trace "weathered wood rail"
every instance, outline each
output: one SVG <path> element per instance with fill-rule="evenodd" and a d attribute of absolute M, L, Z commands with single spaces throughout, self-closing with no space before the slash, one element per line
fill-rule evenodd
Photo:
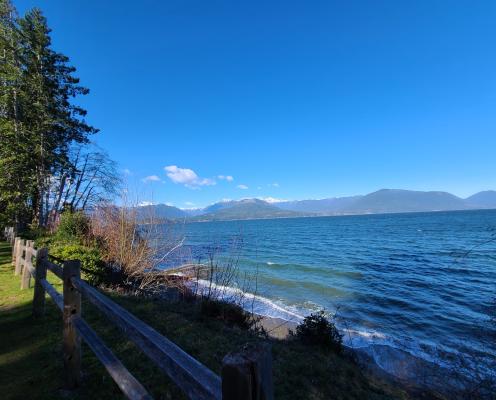
<path fill-rule="evenodd" d="M 15 275 L 22 275 L 21 290 L 30 287 L 31 277 L 34 277 L 33 316 L 38 318 L 44 315 L 46 293 L 50 296 L 63 315 L 63 354 L 66 389 L 77 388 L 81 383 L 81 339 L 85 342 L 104 366 L 125 396 L 129 399 L 152 399 L 149 393 L 112 352 L 81 316 L 81 302 L 83 295 L 112 322 L 121 329 L 123 335 L 130 340 L 152 361 L 191 399 L 256 400 L 273 400 L 272 367 L 272 358 L 268 345 L 247 345 L 242 349 L 224 356 L 221 376 L 217 375 L 164 336 L 117 304 L 82 279 L 80 273 L 80 262 L 72 260 L 64 261 L 62 266 L 48 261 L 48 249 L 34 249 L 34 241 L 26 241 L 18 237 L 6 238 L 13 243 L 12 259 Z M 63 281 L 63 293 L 59 293 L 47 280 L 47 270 Z"/>

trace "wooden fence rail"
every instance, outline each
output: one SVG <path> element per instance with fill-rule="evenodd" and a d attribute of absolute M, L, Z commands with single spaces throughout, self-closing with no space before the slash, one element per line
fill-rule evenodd
<path fill-rule="evenodd" d="M 81 384 L 81 340 L 84 340 L 128 399 L 152 399 L 149 393 L 124 366 L 81 316 L 81 298 L 85 297 L 119 328 L 124 336 L 135 343 L 141 351 L 175 382 L 178 387 L 191 399 L 246 400 L 273 400 L 272 367 L 272 358 L 269 346 L 263 344 L 246 346 L 240 350 L 224 356 L 221 376 L 217 375 L 164 336 L 123 308 L 83 280 L 80 275 L 81 267 L 79 261 L 67 260 L 61 266 L 48 261 L 48 250 L 44 248 L 36 250 L 33 242 L 16 237 L 8 239 L 13 244 L 12 259 L 15 275 L 22 275 L 21 289 L 29 288 L 31 277 L 35 279 L 33 302 L 33 317 L 42 317 L 45 309 L 45 295 L 48 294 L 63 314 L 63 353 L 66 389 L 73 389 Z M 59 293 L 47 280 L 47 271 L 51 272 L 63 281 L 63 294 Z M 35 268 L 32 258 L 36 257 Z M 7 238 L 7 229 L 3 234 Z"/>

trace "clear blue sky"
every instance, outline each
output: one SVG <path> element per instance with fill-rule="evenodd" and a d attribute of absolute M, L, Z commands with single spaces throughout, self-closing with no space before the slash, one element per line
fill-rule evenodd
<path fill-rule="evenodd" d="M 382 188 L 399 188 L 423 190 L 445 190 L 461 196 L 496 186 L 496 1 L 484 1 L 221 1 L 13 0 L 21 13 L 35 5 L 43 9 L 53 30 L 54 48 L 68 55 L 91 94 L 81 102 L 89 111 L 88 120 L 102 131 L 95 139 L 129 173 L 130 186 L 136 186 L 142 200 L 169 202 L 180 207 L 202 206 L 223 198 L 268 197 L 287 199 L 316 198 L 365 193 Z M 233 176 L 232 182 L 219 176 Z M 152 176 L 146 184 L 140 180 Z"/>

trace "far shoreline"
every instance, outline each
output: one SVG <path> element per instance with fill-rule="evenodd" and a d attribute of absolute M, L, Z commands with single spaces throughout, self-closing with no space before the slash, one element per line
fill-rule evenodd
<path fill-rule="evenodd" d="M 428 214 L 453 213 L 470 212 L 492 211 L 496 212 L 496 208 L 479 208 L 475 209 L 440 210 L 420 211 L 385 212 L 379 213 L 340 214 L 322 215 L 289 216 L 260 218 L 247 218 L 225 219 L 197 220 L 192 220 L 187 218 L 175 219 L 170 219 L 156 223 L 157 225 L 169 223 L 173 222 L 174 223 L 178 222 L 188 224 L 222 222 L 252 221 L 271 220 L 302 219 L 328 218 L 353 217 L 387 216 L 392 215 L 405 215 Z"/>

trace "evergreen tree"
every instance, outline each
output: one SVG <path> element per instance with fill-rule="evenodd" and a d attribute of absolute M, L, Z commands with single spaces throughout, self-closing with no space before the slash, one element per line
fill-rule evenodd
<path fill-rule="evenodd" d="M 24 222 L 29 210 L 29 193 L 32 180 L 30 175 L 25 172 L 25 165 L 30 162 L 23 148 L 26 144 L 20 113 L 20 104 L 21 96 L 20 89 L 22 77 L 22 67 L 20 37 L 16 24 L 16 12 L 9 0 L 0 0 L 0 80 L 1 84 L 0 103 L 0 222 L 10 222 L 18 226 Z"/>
<path fill-rule="evenodd" d="M 27 220 L 41 226 L 47 224 L 51 182 L 75 168 L 70 158 L 71 145 L 87 143 L 90 135 L 96 133 L 96 129 L 86 123 L 84 119 L 86 111 L 72 102 L 76 96 L 88 94 L 89 90 L 79 85 L 79 79 L 74 76 L 75 68 L 69 65 L 69 58 L 53 50 L 51 46 L 50 30 L 45 17 L 39 9 L 30 10 L 23 18 L 18 18 L 12 5 L 9 0 L 0 0 L 0 78 L 2 89 L 0 96 L 0 218 L 0 222 L 21 224 Z"/>
<path fill-rule="evenodd" d="M 30 138 L 31 151 L 35 161 L 34 172 L 36 183 L 32 195 L 34 215 L 39 225 L 45 225 L 47 221 L 46 207 L 45 202 L 50 179 L 53 174 L 70 164 L 68 157 L 69 148 L 72 143 L 88 143 L 88 135 L 96 133 L 96 129 L 88 125 L 84 120 L 85 110 L 72 104 L 71 101 L 75 96 L 88 94 L 89 90 L 79 85 L 79 79 L 73 76 L 76 69 L 68 64 L 69 58 L 51 49 L 50 31 L 46 19 L 39 9 L 34 9 L 26 14 L 19 22 L 23 43 L 23 63 L 25 67 L 22 91 L 24 96 L 23 101 L 23 116 L 26 122 L 26 130 Z"/>

